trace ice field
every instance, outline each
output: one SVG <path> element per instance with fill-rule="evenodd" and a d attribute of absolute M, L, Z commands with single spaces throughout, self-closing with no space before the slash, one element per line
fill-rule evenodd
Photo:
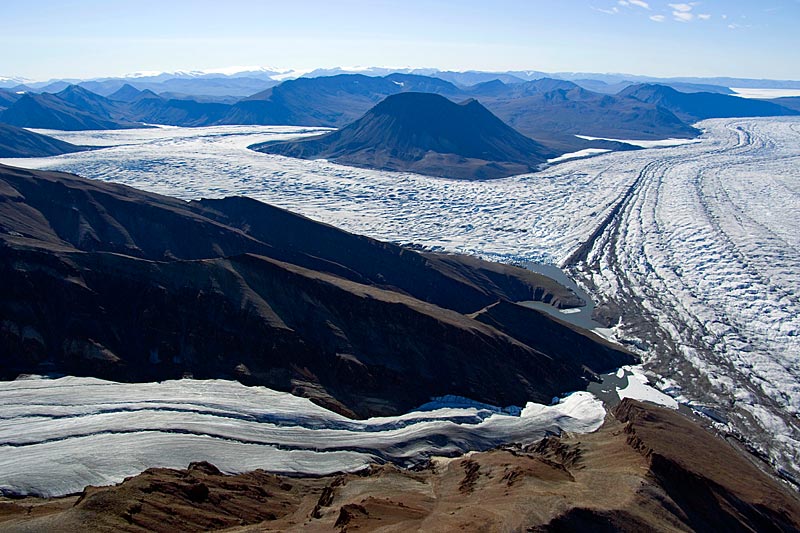
<path fill-rule="evenodd" d="M 307 128 L 238 126 L 193 129 L 173 128 L 93 132 L 44 132 L 73 143 L 110 147 L 99 150 L 44 159 L 0 160 L 5 164 L 63 170 L 187 199 L 238 194 L 250 196 L 359 233 L 391 241 L 475 254 L 501 261 L 542 261 L 561 265 L 600 302 L 612 302 L 623 317 L 615 329 L 619 337 L 636 342 L 648 368 L 661 376 L 661 389 L 712 418 L 717 425 L 762 455 L 787 476 L 800 479 L 800 125 L 800 119 L 715 119 L 698 124 L 705 131 L 699 142 L 678 146 L 612 153 L 557 164 L 538 173 L 485 182 L 463 182 L 398 173 L 354 169 L 322 161 L 301 161 L 247 151 L 248 144 L 322 131 Z"/>

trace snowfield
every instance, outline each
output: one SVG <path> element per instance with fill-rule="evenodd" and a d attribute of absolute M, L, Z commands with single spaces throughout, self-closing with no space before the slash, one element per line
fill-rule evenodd
<path fill-rule="evenodd" d="M 795 118 L 715 119 L 697 125 L 705 131 L 699 142 L 677 146 L 607 154 L 560 163 L 538 173 L 485 182 L 461 182 L 409 174 L 352 169 L 324 161 L 302 161 L 247 151 L 248 144 L 322 131 L 308 128 L 267 127 L 165 128 L 111 132 L 44 132 L 73 143 L 112 146 L 101 150 L 42 159 L 2 161 L 21 166 L 62 170 L 188 199 L 243 194 L 268 202 L 357 233 L 391 241 L 475 254 L 501 261 L 540 261 L 560 265 L 608 309 L 618 308 L 622 317 L 612 331 L 635 342 L 646 361 L 645 369 L 659 375 L 661 386 L 675 398 L 710 416 L 721 429 L 739 438 L 787 476 L 800 481 L 800 215 L 800 120 Z"/>
<path fill-rule="evenodd" d="M 86 485 L 112 484 L 154 466 L 185 468 L 192 461 L 208 460 L 227 473 L 262 469 L 285 473 L 322 474 L 359 470 L 374 462 L 390 461 L 409 466 L 433 456 L 454 455 L 473 450 L 485 450 L 506 442 L 533 443 L 549 433 L 595 431 L 603 423 L 605 411 L 601 403 L 587 392 L 573 393 L 551 407 L 530 403 L 514 416 L 498 409 L 453 398 L 401 416 L 354 421 L 318 406 L 307 399 L 261 387 L 246 387 L 236 382 L 217 380 L 184 380 L 137 384 L 124 384 L 89 378 L 67 377 L 53 380 L 37 378 L 0 383 L 0 491 L 55 496 L 81 491 Z"/>

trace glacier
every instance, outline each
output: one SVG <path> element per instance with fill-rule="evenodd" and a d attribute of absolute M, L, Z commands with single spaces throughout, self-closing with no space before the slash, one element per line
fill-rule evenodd
<path fill-rule="evenodd" d="M 318 128 L 237 126 L 193 129 L 177 128 L 91 132 L 41 131 L 68 142 L 108 148 L 44 159 L 2 160 L 6 164 L 67 171 L 186 199 L 247 195 L 354 232 L 389 241 L 469 254 L 506 262 L 545 262 L 563 267 L 595 300 L 620 310 L 612 331 L 641 353 L 648 373 L 655 375 L 673 397 L 710 417 L 719 430 L 737 439 L 794 482 L 800 481 L 800 223 L 800 123 L 797 117 L 707 120 L 695 125 L 704 132 L 695 143 L 605 154 L 561 162 L 536 173 L 483 182 L 465 182 L 401 173 L 350 168 L 326 161 L 302 161 L 248 151 L 249 144 L 323 132 Z"/>
<path fill-rule="evenodd" d="M 90 378 L 66 377 L 55 379 L 33 377 L 0 383 L 0 493 L 57 496 L 78 492 L 88 485 L 105 485 L 119 482 L 150 467 L 186 468 L 190 462 L 205 460 L 230 473 L 263 469 L 279 473 L 320 475 L 361 470 L 371 463 L 389 461 L 410 467 L 434 456 L 451 456 L 474 450 L 485 450 L 507 442 L 533 443 L 549 434 L 565 432 L 593 432 L 601 426 L 606 413 L 600 401 L 587 392 L 576 392 L 549 406 L 531 403 L 508 414 L 492 406 L 468 405 L 461 399 L 439 399 L 435 404 L 400 416 L 351 420 L 302 398 L 261 387 L 248 387 L 232 381 L 183 379 L 156 383 L 119 383 Z"/>

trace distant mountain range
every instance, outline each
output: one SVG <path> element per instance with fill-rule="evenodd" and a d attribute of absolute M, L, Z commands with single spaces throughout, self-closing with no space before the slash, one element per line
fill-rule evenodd
<path fill-rule="evenodd" d="M 362 416 L 403 413 L 438 396 L 454 394 L 496 405 L 523 405 L 530 400 L 545 403 L 561 393 L 581 389 L 594 372 L 606 371 L 636 361 L 630 353 L 589 333 L 514 302 L 540 300 L 562 308 L 583 305 L 573 292 L 545 277 L 520 268 L 486 262 L 473 257 L 423 253 L 351 234 L 245 197 L 187 202 L 63 173 L 24 170 L 0 165 L 0 379 L 12 379 L 21 373 L 61 373 L 127 381 L 157 381 L 182 377 L 235 379 L 305 396 L 344 414 Z"/>
<path fill-rule="evenodd" d="M 522 164 L 526 168 L 546 154 L 559 155 L 589 148 L 628 149 L 633 147 L 617 142 L 579 139 L 576 135 L 610 139 L 638 139 L 691 138 L 699 133 L 691 124 L 706 118 L 741 116 L 784 116 L 800 114 L 799 106 L 790 98 L 774 102 L 746 99 L 718 92 L 703 92 L 704 86 L 683 86 L 685 92 L 662 85 L 644 84 L 627 86 L 616 95 L 593 92 L 567 80 L 547 78 L 521 82 L 523 75 L 532 76 L 536 73 L 517 73 L 503 77 L 508 82 L 477 74 L 471 79 L 484 81 L 467 86 L 436 77 L 394 72 L 383 77 L 352 74 L 291 79 L 232 102 L 223 102 L 173 93 L 158 94 L 150 89 L 142 89 L 131 83 L 115 84 L 115 89 L 104 96 L 86 89 L 87 84 L 59 86 L 55 94 L 0 89 L 0 123 L 19 127 L 64 130 L 98 130 L 142 127 L 148 123 L 189 127 L 220 125 L 283 125 L 343 127 L 354 122 L 387 97 L 409 92 L 441 95 L 457 103 L 472 98 L 518 132 L 539 144 L 526 163 L 515 157 L 502 162 L 511 166 L 491 172 L 484 166 L 486 175 L 503 175 L 514 165 Z M 410 168 L 397 162 L 416 159 L 406 154 L 402 157 L 383 159 L 380 168 Z M 199 76 L 178 79 L 181 83 L 193 80 L 214 83 L 215 77 Z M 359 156 L 349 155 L 350 164 L 365 164 L 365 150 Z M 436 166 L 427 164 L 416 167 L 423 172 L 433 172 Z M 7 147 L 22 138 L 18 135 L 4 140 Z M 331 148 L 338 159 L 343 161 L 344 151 Z M 168 81 L 163 75 L 138 78 Z M 482 161 L 490 161 L 496 166 L 501 163 L 494 155 Z M 465 79 L 449 72 L 448 77 L 463 83 Z M 238 82 L 247 83 L 247 77 L 228 76 Z M 453 170 L 451 174 L 466 177 L 469 173 Z M 21 145 L 17 153 L 24 153 L 29 149 Z M 383 142 L 381 150 L 393 150 Z M 374 155 L 371 160 L 375 162 L 382 158 Z"/>
<path fill-rule="evenodd" d="M 506 86 L 500 82 L 491 82 L 491 90 L 485 85 L 472 89 L 485 91 L 486 97 L 478 96 L 487 107 L 510 125 L 525 135 L 542 140 L 550 139 L 552 143 L 560 139 L 566 152 L 575 147 L 572 140 L 575 135 L 628 139 L 689 138 L 696 136 L 699 132 L 688 123 L 675 116 L 670 110 L 649 102 L 643 102 L 627 97 L 605 95 L 588 91 L 571 82 L 547 79 Z M 689 98 L 697 98 L 693 93 Z"/>
<path fill-rule="evenodd" d="M 0 77 L 0 88 L 14 88 L 50 92 L 58 92 L 70 84 L 81 84 L 94 92 L 107 96 L 126 83 L 130 83 L 140 89 L 150 89 L 157 93 L 168 92 L 181 93 L 193 96 L 246 96 L 267 88 L 269 85 L 255 86 L 260 83 L 274 85 L 290 79 L 324 77 L 346 74 L 358 74 L 377 77 L 383 77 L 394 73 L 419 75 L 439 78 L 465 87 L 497 79 L 509 84 L 545 78 L 551 78 L 572 81 L 589 90 L 613 94 L 630 85 L 646 83 L 669 85 L 681 91 L 730 92 L 730 87 L 743 88 L 769 88 L 800 89 L 800 81 L 721 77 L 684 77 L 662 78 L 629 74 L 588 73 L 584 72 L 558 72 L 550 73 L 534 70 L 522 70 L 497 72 L 477 71 L 451 71 L 432 68 L 398 68 L 376 67 L 352 68 L 348 67 L 322 68 L 309 71 L 266 67 L 230 67 L 232 68 L 167 72 L 143 72 L 115 77 L 98 78 L 89 80 L 71 79 L 58 79 L 46 81 L 35 81 L 17 77 Z"/>
<path fill-rule="evenodd" d="M 294 141 L 271 143 L 253 146 L 258 151 L 309 159 L 324 158 L 348 165 L 370 168 L 406 171 L 459 179 L 481 179 L 502 177 L 534 171 L 540 165 L 556 155 L 554 151 L 520 134 L 494 115 L 474 99 L 457 104 L 443 96 L 429 93 L 403 92 L 386 98 L 357 120 L 341 129 L 319 136 Z"/>
<path fill-rule="evenodd" d="M 143 127 L 141 123 L 127 119 L 125 110 L 115 102 L 75 85 L 71 85 L 56 94 L 43 93 L 39 94 L 27 93 L 23 95 L 0 113 L 0 122 L 20 127 L 65 130 L 99 130 Z"/>
<path fill-rule="evenodd" d="M 707 93 L 695 93 L 689 94 L 680 92 L 670 87 L 652 84 L 630 86 L 621 92 L 619 96 L 632 98 L 647 103 L 653 104 L 670 111 L 683 120 L 691 122 L 712 118 L 775 116 L 797 115 L 797 111 L 769 101 L 742 98 L 728 95 Z"/>

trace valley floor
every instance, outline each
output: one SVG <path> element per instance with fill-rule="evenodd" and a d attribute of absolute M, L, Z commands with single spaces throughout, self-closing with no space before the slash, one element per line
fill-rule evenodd
<path fill-rule="evenodd" d="M 405 174 L 354 169 L 320 161 L 303 161 L 249 152 L 246 145 L 311 132 L 302 128 L 270 127 L 170 128 L 113 132 L 46 132 L 74 144 L 112 146 L 106 149 L 43 159 L 2 161 L 9 164 L 62 170 L 188 199 L 239 194 L 250 196 L 371 237 L 479 255 L 501 261 L 541 261 L 562 265 L 603 304 L 604 313 L 620 338 L 636 342 L 649 368 L 662 377 L 662 387 L 681 401 L 713 417 L 719 428 L 739 437 L 790 478 L 800 479 L 800 421 L 800 230 L 800 121 L 796 119 L 720 119 L 699 123 L 705 132 L 698 143 L 675 147 L 607 154 L 560 164 L 539 173 L 486 182 L 461 182 Z"/>

